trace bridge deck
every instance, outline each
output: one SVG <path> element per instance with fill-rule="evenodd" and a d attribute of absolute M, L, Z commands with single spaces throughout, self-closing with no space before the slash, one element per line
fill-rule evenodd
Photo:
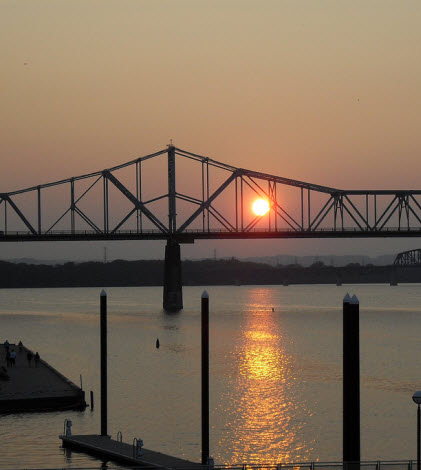
<path fill-rule="evenodd" d="M 151 450 L 142 448 L 142 455 L 136 459 L 133 445 L 112 439 L 107 436 L 93 435 L 74 435 L 69 437 L 60 434 L 59 438 L 62 439 L 63 446 L 76 449 L 91 454 L 103 457 L 115 462 L 141 466 L 170 469 L 171 468 L 181 468 L 192 469 L 207 468 L 206 466 Z"/>
<path fill-rule="evenodd" d="M 9 231 L 5 233 L 0 231 L 0 242 L 49 241 L 97 241 L 120 240 L 167 240 L 171 238 L 182 244 L 192 244 L 196 240 L 219 239 L 257 239 L 316 238 L 320 239 L 329 238 L 410 238 L 421 237 L 421 227 L 415 227 L 404 229 L 389 227 L 379 230 L 361 230 L 354 228 L 339 230 L 328 228 L 313 230 L 301 230 L 285 229 L 281 230 L 255 229 L 243 232 L 239 231 L 217 230 L 211 231 L 189 230 L 171 235 L 155 230 L 139 232 L 135 230 L 119 231 L 111 233 L 98 232 L 85 230 L 72 233 L 68 231 L 58 231 L 40 234 L 35 234 L 25 231 Z"/>

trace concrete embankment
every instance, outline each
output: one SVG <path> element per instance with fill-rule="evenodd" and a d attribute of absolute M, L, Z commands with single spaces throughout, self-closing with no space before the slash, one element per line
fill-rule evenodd
<path fill-rule="evenodd" d="M 6 345 L 0 344 L 0 368 L 4 374 L 0 373 L 0 412 L 35 411 L 82 409 L 86 406 L 84 392 L 77 386 L 57 371 L 41 358 L 36 361 L 34 353 L 22 345 L 10 344 L 9 351 L 13 357 L 12 350 L 16 353 L 14 364 L 6 360 Z"/>

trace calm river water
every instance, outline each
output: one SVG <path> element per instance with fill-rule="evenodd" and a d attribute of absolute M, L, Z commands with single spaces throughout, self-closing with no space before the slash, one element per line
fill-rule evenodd
<path fill-rule="evenodd" d="M 211 409 L 211 453 L 216 463 L 324 461 L 342 460 L 342 300 L 346 292 L 357 295 L 360 301 L 361 357 L 361 453 L 364 460 L 408 459 L 416 457 L 416 406 L 411 399 L 412 393 L 421 387 L 421 285 L 359 285 L 335 286 L 314 285 L 310 286 L 210 287 Z M 200 298 L 203 288 L 185 287 L 184 292 L 184 311 L 170 315 L 162 312 L 162 288 L 107 288 L 109 312 L 109 369 L 109 432 L 114 438 L 120 430 L 126 443 L 140 436 L 148 448 L 196 461 L 200 460 Z M 63 451 L 59 438 L 65 417 L 72 420 L 74 434 L 100 433 L 99 358 L 99 288 L 74 289 L 0 289 L 0 341 L 23 342 L 78 385 L 81 375 L 88 399 L 90 390 L 95 391 L 95 411 L 0 415 L 0 468 L 78 467 L 100 467 L 99 461 L 83 454 Z M 161 347 L 157 350 L 154 343 L 158 337 Z"/>

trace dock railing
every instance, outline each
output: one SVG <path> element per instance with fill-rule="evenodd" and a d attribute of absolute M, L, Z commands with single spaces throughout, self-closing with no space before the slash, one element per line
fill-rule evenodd
<path fill-rule="evenodd" d="M 260 464 L 237 464 L 215 465 L 208 470 L 220 470 L 354 470 L 358 468 L 360 470 L 416 470 L 417 464 L 417 460 L 398 460 L 394 461 L 372 461 L 350 462 L 300 462 L 296 463 Z M 99 465 L 95 467 L 66 467 L 24 468 L 14 467 L 8 470 L 120 470 L 127 467 L 112 465 Z M 209 467 L 198 463 L 196 465 L 190 465 L 187 467 L 173 467 L 170 469 L 166 468 L 166 470 L 202 470 Z M 139 467 L 131 466 L 129 470 L 157 470 L 158 466 L 148 466 L 144 465 Z"/>
<path fill-rule="evenodd" d="M 214 470 L 356 470 L 357 468 L 360 470 L 416 470 L 416 460 L 397 460 L 395 461 L 372 461 L 350 462 L 303 462 L 291 463 L 267 464 L 254 464 L 232 465 L 215 465 Z"/>

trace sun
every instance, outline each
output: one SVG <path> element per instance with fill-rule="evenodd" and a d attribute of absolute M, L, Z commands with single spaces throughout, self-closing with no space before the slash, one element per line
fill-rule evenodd
<path fill-rule="evenodd" d="M 269 210 L 269 202 L 264 199 L 259 199 L 255 200 L 252 206 L 253 213 L 257 216 L 262 216 L 266 214 Z"/>

